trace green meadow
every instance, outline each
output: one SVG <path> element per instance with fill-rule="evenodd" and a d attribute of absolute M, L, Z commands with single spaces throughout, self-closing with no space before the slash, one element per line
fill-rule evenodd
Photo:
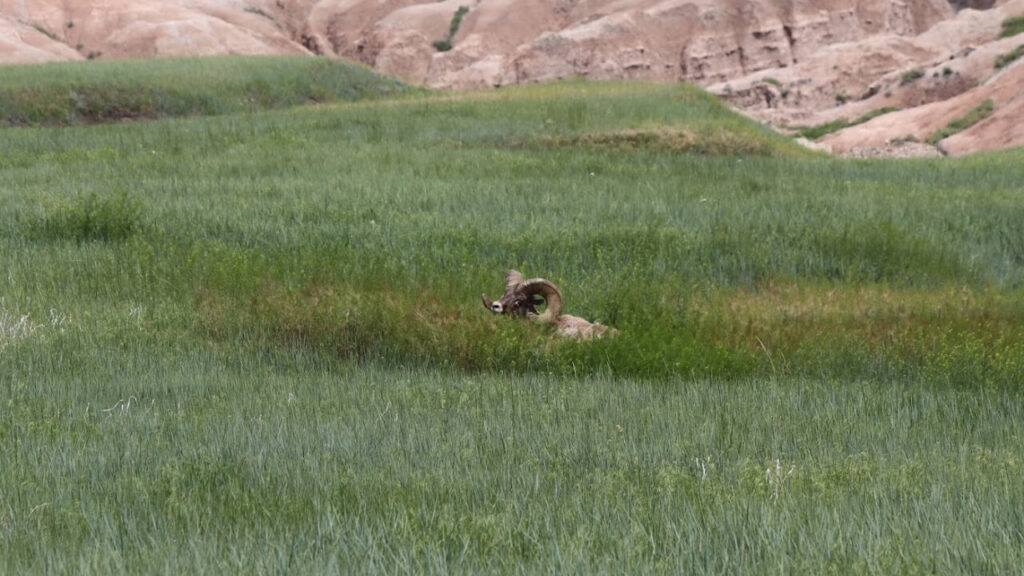
<path fill-rule="evenodd" d="M 1018 149 L 959 158 L 847 161 L 821 155 L 736 114 L 696 87 L 678 84 L 568 82 L 465 93 L 428 92 L 375 76 L 365 69 L 320 59 L 235 58 L 0 67 L 0 573 L 944 573 L 1019 573 L 1024 558 L 1024 151 Z M 508 267 L 557 283 L 567 312 L 616 327 L 617 336 L 591 342 L 555 340 L 551 328 L 488 313 L 479 294 L 500 295 Z"/>

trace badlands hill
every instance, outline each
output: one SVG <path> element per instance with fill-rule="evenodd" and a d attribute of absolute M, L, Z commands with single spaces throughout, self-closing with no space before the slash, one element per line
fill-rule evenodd
<path fill-rule="evenodd" d="M 1024 0 L 542 0 L 7 0 L 0 3 L 0 64 L 35 63 L 46 61 L 230 54 L 316 54 L 352 59 L 413 83 L 442 88 L 469 88 L 544 81 L 570 76 L 693 82 L 702 85 L 758 119 L 780 127 L 853 124 L 854 118 L 878 117 L 825 135 L 820 141 L 838 153 L 864 154 L 891 153 L 904 142 L 932 140 L 937 146 L 916 144 L 921 150 L 957 154 L 1024 144 L 1024 87 L 1024 58 L 996 68 L 994 63 L 1024 43 L 1024 35 L 1001 37 L 1003 21 L 1024 14 Z M 945 138 L 934 136 L 952 120 L 974 114 L 980 121 Z"/>

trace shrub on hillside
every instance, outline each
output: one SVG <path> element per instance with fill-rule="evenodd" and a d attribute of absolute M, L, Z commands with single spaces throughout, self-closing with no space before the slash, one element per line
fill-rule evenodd
<path fill-rule="evenodd" d="M 902 74 L 900 84 L 903 85 L 909 84 L 919 79 L 925 75 L 925 73 L 922 69 L 918 68 L 914 68 Z"/>

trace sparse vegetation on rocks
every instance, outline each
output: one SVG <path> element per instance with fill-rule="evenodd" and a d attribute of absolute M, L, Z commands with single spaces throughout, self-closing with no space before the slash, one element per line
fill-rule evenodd
<path fill-rule="evenodd" d="M 951 121 L 944 127 L 936 131 L 925 140 L 930 144 L 936 144 L 940 141 L 964 130 L 986 118 L 992 114 L 994 110 L 994 104 L 991 99 L 987 99 L 964 115 Z"/>
<path fill-rule="evenodd" d="M 34 24 L 32 27 L 42 34 L 52 40 L 59 41 L 59 38 L 53 33 L 46 28 L 38 24 Z"/>
<path fill-rule="evenodd" d="M 1020 15 L 1005 19 L 1001 24 L 1001 29 L 1000 38 L 1003 38 L 1015 36 L 1024 32 L 1024 15 Z"/>
<path fill-rule="evenodd" d="M 124 191 L 101 193 L 93 192 L 77 194 L 47 206 L 44 214 L 28 223 L 28 228 L 33 237 L 57 240 L 70 240 L 78 242 L 99 241 L 117 241 L 126 240 L 139 230 L 141 214 L 141 203 Z"/>
<path fill-rule="evenodd" d="M 461 25 L 462 20 L 469 10 L 468 6 L 460 6 L 453 15 L 449 28 L 448 33 L 446 37 L 433 42 L 433 47 L 440 52 L 445 52 L 451 50 L 453 40 Z"/>
<path fill-rule="evenodd" d="M 901 108 L 894 106 L 886 106 L 868 112 L 853 120 L 839 119 L 834 121 L 813 126 L 803 127 L 794 127 L 798 135 L 809 140 L 815 140 L 833 132 L 841 130 L 848 127 L 853 126 L 867 122 L 879 116 L 897 111 Z"/>
<path fill-rule="evenodd" d="M 912 83 L 921 78 L 926 74 L 922 69 L 918 68 L 914 68 L 907 71 L 902 74 L 900 84 L 905 85 Z"/>
<path fill-rule="evenodd" d="M 994 60 L 994 69 L 1000 69 L 1015 61 L 1024 55 L 1024 45 L 1019 45 L 1010 52 L 1000 55 Z"/>

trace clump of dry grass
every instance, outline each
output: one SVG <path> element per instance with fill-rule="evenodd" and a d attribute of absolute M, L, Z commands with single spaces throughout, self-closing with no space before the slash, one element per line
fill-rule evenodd
<path fill-rule="evenodd" d="M 506 147 L 515 148 L 539 147 L 576 148 L 622 153 L 643 151 L 716 156 L 744 156 L 797 155 L 803 152 L 798 148 L 781 150 L 777 141 L 752 134 L 745 130 L 722 126 L 709 126 L 685 127 L 656 127 L 601 131 L 584 131 L 579 133 L 542 135 L 525 140 L 514 140 L 503 143 Z"/>

